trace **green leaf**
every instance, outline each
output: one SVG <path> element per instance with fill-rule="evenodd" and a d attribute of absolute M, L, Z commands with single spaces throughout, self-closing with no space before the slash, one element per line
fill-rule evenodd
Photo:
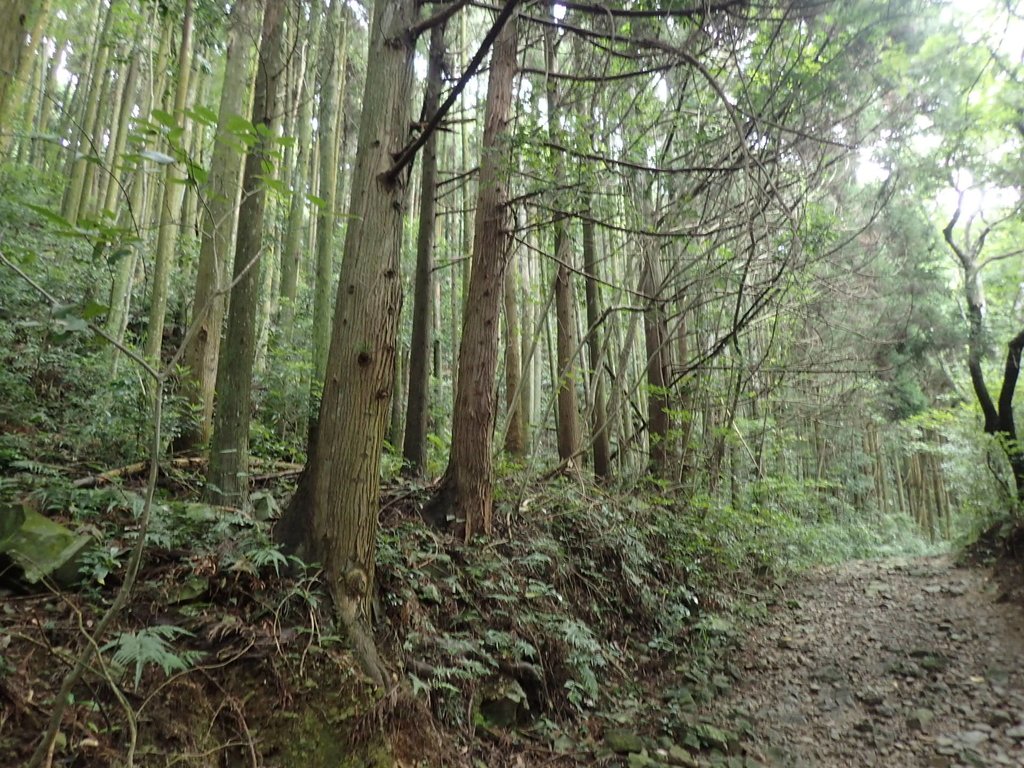
<path fill-rule="evenodd" d="M 255 132 L 253 124 L 248 120 L 238 115 L 233 115 L 226 121 L 225 130 L 229 133 L 238 136 L 251 137 Z"/>
<path fill-rule="evenodd" d="M 289 195 L 291 191 L 287 184 L 280 180 L 269 176 L 260 176 L 261 180 L 268 189 L 273 192 L 280 195 L 285 196 Z"/>
<path fill-rule="evenodd" d="M 26 207 L 43 217 L 50 222 L 69 229 L 74 229 L 70 222 L 58 213 L 46 207 L 28 203 L 24 203 Z"/>
<path fill-rule="evenodd" d="M 211 127 L 215 126 L 217 122 L 217 115 L 215 111 L 209 107 L 200 105 L 186 111 L 186 115 L 198 122 Z"/>
<path fill-rule="evenodd" d="M 152 118 L 158 123 L 170 129 L 179 128 L 178 124 L 173 115 L 163 110 L 158 109 L 154 109 L 151 114 Z"/>
<path fill-rule="evenodd" d="M 90 299 L 81 309 L 81 315 L 83 319 L 88 321 L 105 314 L 109 311 L 110 307 L 106 305 Z"/>

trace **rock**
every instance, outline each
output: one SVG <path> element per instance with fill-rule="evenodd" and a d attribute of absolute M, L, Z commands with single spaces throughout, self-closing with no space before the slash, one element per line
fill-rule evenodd
<path fill-rule="evenodd" d="M 867 707 L 877 707 L 881 705 L 885 702 L 885 694 L 872 690 L 868 690 L 858 693 L 857 698 Z"/>
<path fill-rule="evenodd" d="M 516 725 L 526 714 L 529 708 L 527 696 L 521 685 L 514 679 L 503 677 L 484 692 L 480 705 L 480 713 L 491 723 L 499 727 L 506 728 Z"/>
<path fill-rule="evenodd" d="M 934 719 L 934 714 L 931 710 L 924 708 L 916 708 L 907 719 L 907 727 L 911 732 L 918 731 L 924 731 Z"/>
<path fill-rule="evenodd" d="M 945 657 L 939 654 L 931 654 L 920 659 L 919 663 L 922 669 L 931 672 L 941 672 L 948 668 L 949 664 L 949 660 Z"/>
<path fill-rule="evenodd" d="M 644 749 L 644 743 L 642 738 L 634 732 L 623 728 L 610 728 L 605 731 L 604 738 L 604 742 L 609 749 L 618 754 L 641 753 Z"/>
<path fill-rule="evenodd" d="M 668 749 L 668 761 L 671 765 L 678 766 L 685 768 L 697 768 L 699 764 L 696 759 L 685 749 L 678 745 L 674 745 Z"/>
<path fill-rule="evenodd" d="M 958 733 L 956 736 L 958 742 L 970 748 L 975 748 L 989 739 L 989 734 L 980 730 L 971 730 Z"/>
<path fill-rule="evenodd" d="M 30 584 L 36 584 L 49 578 L 64 588 L 70 586 L 78 580 L 78 569 L 81 559 L 91 542 L 89 537 L 77 534 L 33 510 L 24 506 L 0 505 L 0 520 L 4 521 L 0 534 L 0 553 L 10 558 L 21 570 L 25 580 Z"/>
<path fill-rule="evenodd" d="M 627 764 L 628 768 L 662 768 L 665 764 L 651 757 L 644 752 L 633 752 L 628 754 Z"/>
<path fill-rule="evenodd" d="M 816 669 L 811 675 L 811 679 L 819 682 L 832 683 L 837 683 L 846 680 L 847 674 L 837 666 L 831 665 Z"/>
<path fill-rule="evenodd" d="M 1024 722 L 1021 722 L 1012 728 L 1008 729 L 1006 733 L 1007 737 L 1019 741 L 1024 741 Z"/>
<path fill-rule="evenodd" d="M 700 723 L 693 730 L 694 734 L 702 745 L 707 748 L 718 749 L 723 752 L 729 752 L 732 743 L 735 739 L 734 735 L 708 723 Z"/>

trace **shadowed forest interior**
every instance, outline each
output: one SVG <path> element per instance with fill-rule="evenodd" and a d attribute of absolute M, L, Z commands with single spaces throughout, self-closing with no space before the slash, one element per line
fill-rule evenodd
<path fill-rule="evenodd" d="M 0 0 L 0 764 L 37 766 L 789 765 L 757 751 L 757 725 L 712 709 L 741 676 L 733 662 L 746 630 L 788 604 L 785 586 L 808 570 L 856 559 L 931 557 L 968 548 L 1019 563 L 1024 466 L 1013 409 L 1024 331 L 1024 6 L 1014 0 L 504 0 Z"/>

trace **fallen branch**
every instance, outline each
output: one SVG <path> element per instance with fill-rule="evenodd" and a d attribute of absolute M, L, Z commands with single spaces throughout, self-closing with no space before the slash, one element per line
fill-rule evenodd
<path fill-rule="evenodd" d="M 149 467 L 149 460 L 134 463 L 106 471 L 96 475 L 80 478 L 72 484 L 77 488 L 90 488 L 100 486 L 118 479 L 135 475 L 143 472 Z M 254 480 L 268 480 L 300 473 L 305 465 L 289 462 L 264 462 L 257 459 L 252 459 L 251 464 L 256 467 L 269 466 L 276 470 L 271 473 L 250 477 Z M 160 463 L 164 466 L 179 469 L 187 469 L 204 467 L 208 462 L 207 457 L 179 457 Z"/>

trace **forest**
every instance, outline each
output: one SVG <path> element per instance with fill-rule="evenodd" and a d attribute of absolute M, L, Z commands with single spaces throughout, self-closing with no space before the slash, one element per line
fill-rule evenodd
<path fill-rule="evenodd" d="M 944 725 L 940 702 L 898 709 L 905 745 L 883 744 L 877 725 L 845 756 L 761 747 L 766 723 L 725 701 L 743 685 L 755 632 L 839 601 L 803 591 L 820 572 L 853 579 L 851 596 L 897 602 L 918 583 L 946 611 L 945 638 L 986 591 L 958 552 L 1015 568 L 1024 563 L 1024 463 L 1013 408 L 1024 336 L 1024 3 L 1002 0 L 0 0 L 0 615 L 0 766 L 554 766 L 1017 765 L 1024 754 L 1024 681 L 1013 673 L 989 691 L 1008 720 L 950 710 L 961 726 Z M 900 657 L 926 681 L 952 663 L 924 639 Z M 763 656 L 843 641 L 795 641 L 784 627 Z M 860 690 L 854 698 L 874 723 L 882 706 Z M 1024 601 L 1010 588 L 998 624 Z"/>

